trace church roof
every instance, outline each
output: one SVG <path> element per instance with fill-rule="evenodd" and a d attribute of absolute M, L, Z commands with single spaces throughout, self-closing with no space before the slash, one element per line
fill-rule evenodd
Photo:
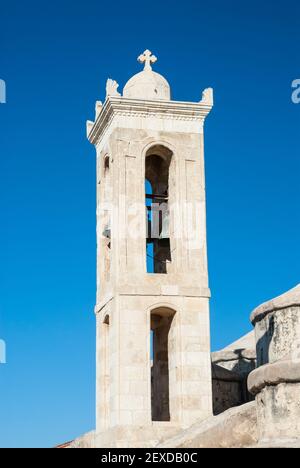
<path fill-rule="evenodd" d="M 254 329 L 247 334 L 237 340 L 224 348 L 224 350 L 230 350 L 249 349 L 254 350 L 256 347 Z"/>

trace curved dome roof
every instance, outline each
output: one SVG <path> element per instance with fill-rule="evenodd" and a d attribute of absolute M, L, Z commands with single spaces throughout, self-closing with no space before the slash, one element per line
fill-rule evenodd
<path fill-rule="evenodd" d="M 123 96 L 126 98 L 153 100 L 170 100 L 171 96 L 170 87 L 166 79 L 161 75 L 153 71 L 150 64 L 153 63 L 157 60 L 155 56 L 152 55 L 150 51 L 146 50 L 138 59 L 141 63 L 145 62 L 145 67 L 143 71 L 138 73 L 131 78 L 129 80 L 126 84 L 123 91 Z"/>

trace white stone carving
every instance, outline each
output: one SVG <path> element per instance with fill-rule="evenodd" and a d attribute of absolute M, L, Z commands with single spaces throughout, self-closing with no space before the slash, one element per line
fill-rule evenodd
<path fill-rule="evenodd" d="M 189 122 L 194 124 L 193 128 L 188 126 L 184 129 L 178 127 L 177 131 L 187 132 L 192 131 L 195 133 L 202 132 L 203 126 L 203 122 L 212 107 L 202 103 L 181 102 L 175 101 L 144 101 L 136 99 L 127 99 L 123 97 L 122 100 L 116 99 L 113 97 L 105 102 L 103 106 L 96 125 L 94 127 L 89 137 L 89 141 L 95 145 L 103 136 L 115 116 L 122 117 L 129 119 L 143 119 L 151 121 L 152 125 L 155 130 L 160 130 L 172 126 L 174 132 L 175 128 L 173 122 Z M 159 124 L 160 120 L 163 124 Z"/>
<path fill-rule="evenodd" d="M 103 105 L 101 101 L 96 101 L 95 108 L 95 120 L 96 120 L 102 109 Z"/>
<path fill-rule="evenodd" d="M 121 96 L 121 95 L 117 90 L 119 86 L 119 84 L 114 80 L 109 78 L 107 81 L 106 86 L 106 98 L 109 96 Z"/>
<path fill-rule="evenodd" d="M 210 105 L 208 106 L 213 106 L 213 88 L 210 87 L 205 89 L 202 94 L 201 104 Z"/>
<path fill-rule="evenodd" d="M 151 51 L 147 49 L 139 56 L 137 60 L 141 63 L 144 63 L 144 70 L 152 70 L 151 63 L 155 63 L 157 61 L 157 57 L 153 55 Z"/>
<path fill-rule="evenodd" d="M 94 122 L 89 120 L 87 120 L 86 123 L 86 132 L 88 138 L 89 136 L 91 131 L 94 125 Z"/>

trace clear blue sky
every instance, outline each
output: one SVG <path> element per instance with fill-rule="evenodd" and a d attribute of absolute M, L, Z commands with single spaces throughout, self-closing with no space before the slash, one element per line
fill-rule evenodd
<path fill-rule="evenodd" d="M 56 0 L 49 2 L 0 0 L 0 79 L 7 81 L 7 105 L 0 105 L 1 206 L 0 335 L 7 342 L 7 364 L 0 367 L 0 446 L 51 446 L 70 439 L 94 427 L 95 329 L 93 310 L 95 299 L 95 151 L 85 138 L 85 119 L 93 119 L 95 99 L 104 99 L 106 78 L 113 77 L 123 86 L 129 77 L 141 69 L 135 57 L 148 47 L 160 58 L 154 68 L 168 78 L 175 99 L 197 101 L 206 86 L 215 88 L 215 106 L 206 123 L 206 167 L 210 285 L 212 290 L 211 325 L 213 349 L 220 348 L 250 330 L 249 314 L 256 305 L 292 287 L 299 282 L 300 258 L 299 239 L 300 105 L 291 103 L 291 81 L 299 77 L 300 1 L 185 1 L 113 2 Z"/>

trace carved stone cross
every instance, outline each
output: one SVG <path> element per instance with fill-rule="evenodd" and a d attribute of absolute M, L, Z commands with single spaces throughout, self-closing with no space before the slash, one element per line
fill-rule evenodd
<path fill-rule="evenodd" d="M 141 63 L 145 63 L 144 70 L 152 70 L 151 63 L 155 63 L 157 61 L 157 57 L 153 55 L 151 51 L 147 49 L 148 50 L 145 50 L 143 54 L 142 54 L 138 57 L 138 61 Z"/>

